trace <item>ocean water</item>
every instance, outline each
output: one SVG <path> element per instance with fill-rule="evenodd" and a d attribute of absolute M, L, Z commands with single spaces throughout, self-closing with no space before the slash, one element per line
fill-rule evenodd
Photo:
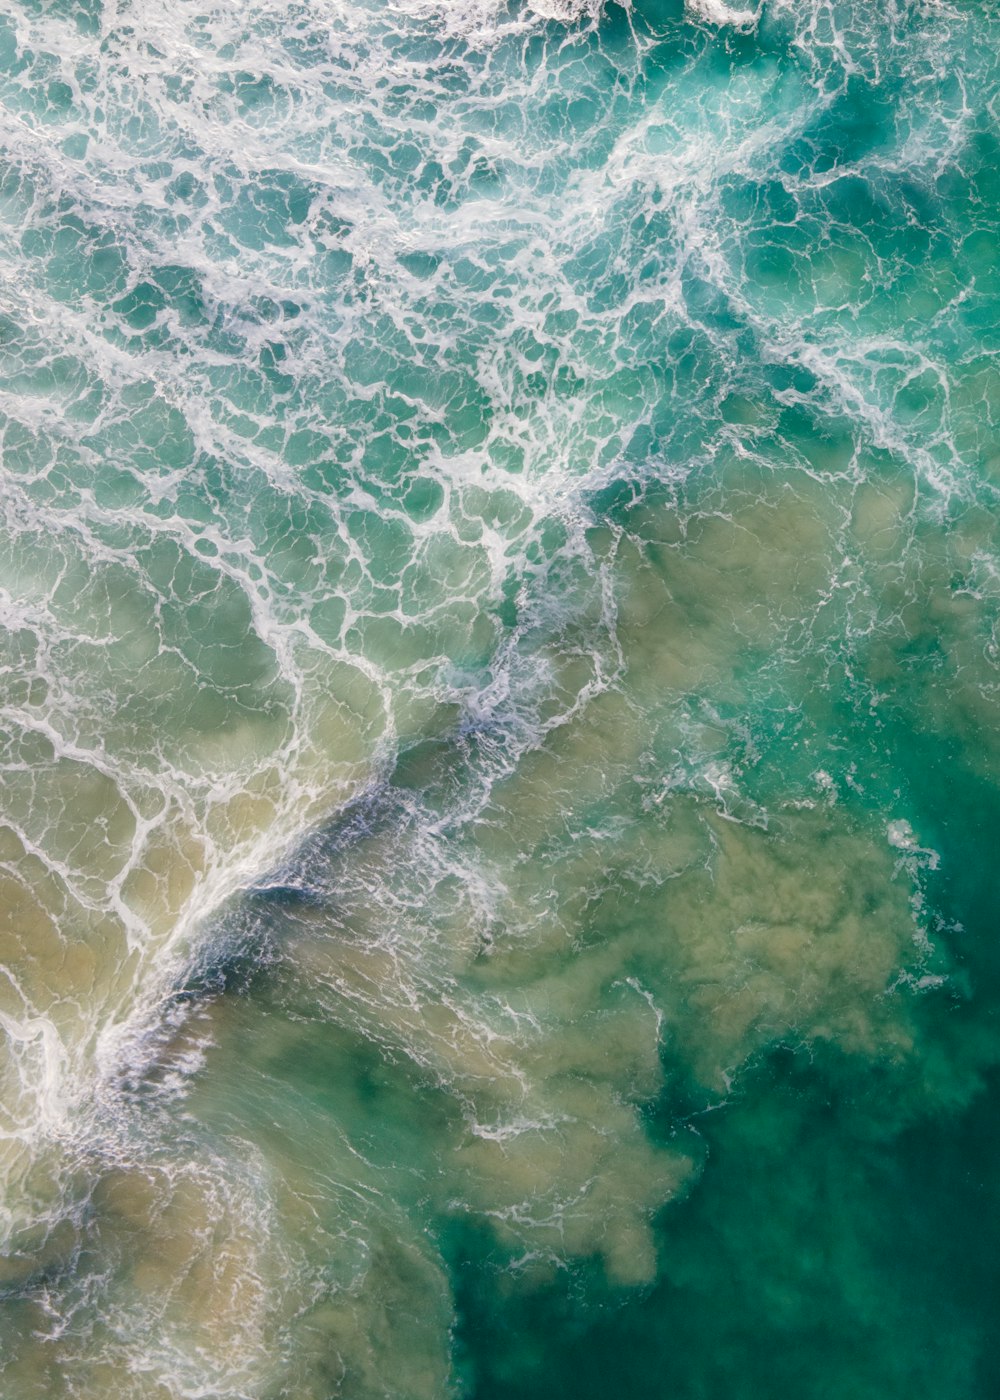
<path fill-rule="evenodd" d="M 509 0 L 11 0 L 0 15 L 0 623 L 0 1393 L 4 1400 L 341 1400 L 993 1400 L 1000 1386 L 1000 967 L 995 892 L 1000 805 L 1000 13 L 995 0 Z"/>

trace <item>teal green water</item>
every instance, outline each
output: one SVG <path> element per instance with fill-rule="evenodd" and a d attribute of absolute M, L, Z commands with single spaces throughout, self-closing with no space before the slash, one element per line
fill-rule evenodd
<path fill-rule="evenodd" d="M 613 1395 L 695 1400 L 989 1400 L 999 1387 L 1000 957 L 994 892 L 1000 789 L 1000 9 L 980 0 L 633 1 L 242 0 L 229 4 L 30 0 L 0 15 L 0 413 L 4 547 L 0 553 L 0 1392 L 6 1400 L 552 1400 Z"/>

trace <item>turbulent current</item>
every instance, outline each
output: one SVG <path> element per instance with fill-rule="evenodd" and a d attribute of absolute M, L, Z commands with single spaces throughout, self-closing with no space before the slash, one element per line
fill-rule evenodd
<path fill-rule="evenodd" d="M 987 0 L 237 0 L 8 0 L 0 9 L 0 1396 L 16 1400 L 992 1400 L 1000 1388 L 1000 967 L 995 880 L 1000 807 L 1000 5 Z"/>

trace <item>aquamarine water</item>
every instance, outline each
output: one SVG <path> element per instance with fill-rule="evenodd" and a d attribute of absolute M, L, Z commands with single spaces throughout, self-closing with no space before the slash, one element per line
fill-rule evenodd
<path fill-rule="evenodd" d="M 724 1400 L 993 1400 L 999 1384 L 1000 955 L 995 939 L 1000 732 L 1000 10 L 992 0 L 636 0 L 626 6 L 592 0 L 13 0 L 0 15 L 0 412 L 2 419 L 0 934 L 0 1392 L 5 1400 Z"/>

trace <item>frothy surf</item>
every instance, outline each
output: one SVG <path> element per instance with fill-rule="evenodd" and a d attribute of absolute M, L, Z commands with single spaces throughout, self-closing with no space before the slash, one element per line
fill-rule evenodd
<path fill-rule="evenodd" d="M 0 1275 L 4 1393 L 21 1397 L 438 1397 L 530 1385 L 532 1340 L 503 1383 L 472 1335 L 478 1288 L 510 1312 L 573 1281 L 583 1311 L 667 1288 L 671 1227 L 716 1190 L 698 1115 L 778 1112 L 758 1078 L 776 1054 L 883 1076 L 895 1098 L 883 1136 L 969 1102 L 998 1053 L 974 994 L 957 1038 L 942 1009 L 969 990 L 962 892 L 912 740 L 948 758 L 970 812 L 998 778 L 996 593 L 996 16 L 984 8 L 794 0 L 746 9 L 715 3 L 256 4 L 170 10 L 138 0 L 128 8 L 21 5 L 0 20 L 0 173 L 3 809 L 0 824 Z M 960 1373 L 946 1351 L 927 1384 Z"/>

